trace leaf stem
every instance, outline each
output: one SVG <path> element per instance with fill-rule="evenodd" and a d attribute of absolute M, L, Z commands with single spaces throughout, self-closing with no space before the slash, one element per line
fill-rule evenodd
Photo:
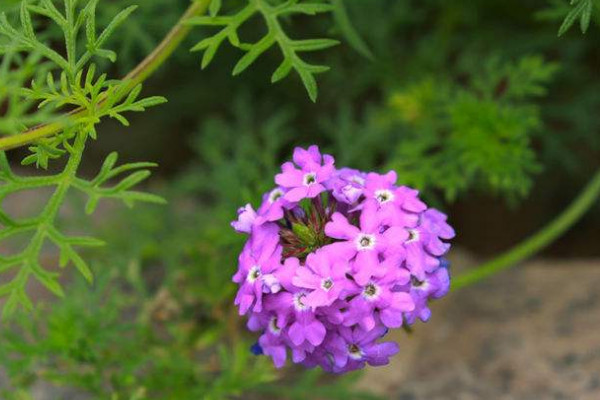
<path fill-rule="evenodd" d="M 139 64 L 122 79 L 126 82 L 120 94 L 120 99 L 124 98 L 129 92 L 139 84 L 143 82 L 157 70 L 172 54 L 178 47 L 193 28 L 184 22 L 191 17 L 202 14 L 207 10 L 210 0 L 195 0 L 190 6 L 171 30 L 157 47 Z M 37 126 L 17 135 L 0 138 L 0 151 L 7 150 L 23 146 L 45 137 L 51 136 L 58 133 L 75 122 L 88 116 L 89 112 L 81 107 L 66 114 L 66 118 L 61 118 L 57 121 Z"/>
<path fill-rule="evenodd" d="M 579 220 L 596 202 L 600 196 L 600 169 L 593 177 L 578 196 L 556 219 L 551 222 L 540 231 L 518 245 L 499 256 L 468 272 L 462 274 L 453 279 L 452 286 L 452 290 L 456 290 L 471 285 L 519 263 L 537 253 L 549 245 L 563 234 Z"/>

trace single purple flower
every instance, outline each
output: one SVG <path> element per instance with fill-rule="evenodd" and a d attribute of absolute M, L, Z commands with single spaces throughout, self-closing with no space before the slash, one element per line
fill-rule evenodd
<path fill-rule="evenodd" d="M 364 188 L 365 186 L 364 192 L 367 199 L 373 199 L 382 204 L 393 202 L 395 199 L 394 193 L 397 187 L 395 185 L 397 179 L 397 175 L 395 171 L 390 171 L 386 174 L 368 173 L 365 181 Z"/>
<path fill-rule="evenodd" d="M 283 218 L 284 212 L 285 209 L 291 206 L 283 197 L 285 193 L 284 189 L 277 187 L 264 195 L 262 204 L 257 211 L 256 223 L 260 224 L 266 222 L 276 221 Z"/>
<path fill-rule="evenodd" d="M 247 205 L 238 209 L 238 220 L 231 222 L 231 226 L 239 233 L 251 233 L 252 225 L 253 227 L 256 217 L 256 213 L 250 204 Z"/>
<path fill-rule="evenodd" d="M 309 254 L 304 267 L 297 269 L 296 275 L 293 279 L 292 283 L 298 287 L 311 290 L 306 297 L 306 304 L 314 309 L 321 306 L 328 306 L 338 299 L 343 291 L 348 287 L 349 282 L 346 277 L 347 267 L 345 260 L 337 258 L 332 252 L 327 251 L 326 247 L 314 253 Z"/>
<path fill-rule="evenodd" d="M 270 297 L 268 308 L 274 311 L 279 321 L 291 321 L 288 330 L 288 335 L 292 343 L 296 346 L 300 346 L 306 341 L 317 347 L 324 339 L 326 332 L 325 327 L 321 321 L 319 321 L 306 303 L 307 292 L 300 290 L 293 293 L 287 292 L 282 292 Z"/>
<path fill-rule="evenodd" d="M 284 195 L 284 199 L 291 202 L 296 202 L 304 198 L 314 198 L 326 189 L 324 183 L 331 177 L 334 170 L 334 158 L 326 154 L 322 158 L 323 164 L 321 164 L 321 156 L 318 157 L 319 162 L 315 162 L 314 157 L 309 151 L 304 154 L 298 156 L 300 169 L 296 168 L 293 163 L 287 162 L 282 165 L 282 173 L 276 175 L 275 180 L 276 183 L 287 190 Z"/>
<path fill-rule="evenodd" d="M 359 227 L 352 225 L 345 216 L 340 213 L 334 213 L 329 223 L 325 227 L 325 233 L 332 238 L 344 240 L 330 245 L 331 250 L 347 260 L 351 260 L 355 257 L 353 278 L 361 285 L 366 284 L 373 275 L 377 273 L 379 262 L 379 255 L 386 250 L 388 240 L 401 241 L 408 234 L 401 229 L 395 228 L 390 228 L 381 233 L 382 229 L 375 202 L 366 202 L 359 217 Z"/>
<path fill-rule="evenodd" d="M 421 216 L 420 223 L 417 227 L 408 229 L 409 237 L 404 246 L 406 250 L 406 260 L 408 269 L 419 279 L 423 280 L 426 273 L 434 271 L 439 266 L 440 262 L 439 257 L 445 254 L 449 249 L 449 245 L 441 240 L 454 238 L 454 231 L 446 222 L 446 215 L 434 209 L 427 209 Z"/>
<path fill-rule="evenodd" d="M 441 240 L 449 240 L 455 237 L 455 231 L 447 222 L 447 216 L 443 213 L 435 209 L 431 208 L 423 213 L 421 217 L 421 225 L 429 234 L 429 239 L 425 246 L 427 251 L 434 256 L 442 256 L 449 250 L 450 244 Z"/>
<path fill-rule="evenodd" d="M 285 342 L 282 337 L 273 334 L 265 333 L 261 335 L 258 342 L 262 350 L 263 354 L 271 357 L 276 368 L 282 368 L 285 364 L 287 356 L 287 346 Z"/>
<path fill-rule="evenodd" d="M 347 168 L 343 168 L 339 170 L 327 184 L 327 188 L 331 190 L 334 197 L 340 202 L 351 205 L 356 203 L 360 199 L 363 194 L 366 176 L 366 174 L 359 171 Z"/>
<path fill-rule="evenodd" d="M 406 250 L 406 264 L 411 273 L 419 279 L 424 279 L 426 273 L 435 270 L 439 265 L 439 259 L 426 251 L 426 244 L 429 243 L 430 237 L 429 232 L 419 227 L 411 229 L 408 229 L 408 240 L 404 243 L 404 247 Z"/>
<path fill-rule="evenodd" d="M 391 171 L 384 175 L 373 173 L 369 173 L 366 180 L 364 193 L 367 200 L 375 200 L 379 206 L 382 221 L 390 225 L 409 227 L 415 226 L 418 221 L 418 213 L 424 211 L 427 207 L 418 197 L 418 191 L 409 188 L 405 186 L 397 187 L 395 184 L 397 177 L 395 171 Z"/>
<path fill-rule="evenodd" d="M 450 288 L 450 276 L 446 267 L 441 266 L 431 273 L 427 273 L 422 280 L 412 275 L 409 283 L 400 289 L 410 294 L 415 304 L 414 310 L 405 313 L 406 322 L 411 325 L 418 319 L 426 323 L 430 318 L 431 312 L 428 306 L 429 300 L 440 298 L 446 295 Z M 448 263 L 444 259 L 444 264 Z"/>
<path fill-rule="evenodd" d="M 271 241 L 252 241 L 248 242 L 241 254 L 239 260 L 240 268 L 233 278 L 233 281 L 241 285 L 235 300 L 235 304 L 240 306 L 239 311 L 240 315 L 247 313 L 251 309 L 256 312 L 262 311 L 262 301 L 263 293 L 278 292 L 281 286 L 273 278 L 273 273 L 280 266 L 280 262 L 282 249 L 277 243 L 271 239 Z"/>
<path fill-rule="evenodd" d="M 387 328 L 379 326 L 371 330 L 364 330 L 359 327 L 352 328 L 342 327 L 338 330 L 339 336 L 333 340 L 331 344 L 334 363 L 332 370 L 338 373 L 350 371 L 364 367 L 365 363 L 375 366 L 385 365 L 389 363 L 389 358 L 396 354 L 399 350 L 398 344 L 390 342 L 377 343 L 377 340 L 387 333 Z"/>
<path fill-rule="evenodd" d="M 402 317 L 403 313 L 412 311 L 415 307 L 413 299 L 409 293 L 391 290 L 398 285 L 403 285 L 408 283 L 410 279 L 410 274 L 406 269 L 398 267 L 397 262 L 393 261 L 382 264 L 379 268 L 385 270 L 381 277 L 372 279 L 363 285 L 356 284 L 352 293 L 357 295 L 349 302 L 349 306 L 344 316 L 344 326 L 352 326 L 356 324 L 367 331 L 375 328 L 378 316 L 385 327 L 398 328 L 402 326 L 403 321 Z"/>
<path fill-rule="evenodd" d="M 415 306 L 414 310 L 405 314 L 404 316 L 407 325 L 413 325 L 418 319 L 424 322 L 428 322 L 431 316 L 431 311 L 429 307 L 427 298 L 421 297 L 414 298 Z"/>

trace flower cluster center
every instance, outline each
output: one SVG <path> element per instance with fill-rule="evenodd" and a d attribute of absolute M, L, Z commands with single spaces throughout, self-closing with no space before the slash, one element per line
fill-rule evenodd
<path fill-rule="evenodd" d="M 298 257 L 301 261 L 305 259 L 307 255 L 335 241 L 325 234 L 325 226 L 330 220 L 332 215 L 336 210 L 336 201 L 331 197 L 317 197 L 292 210 L 285 210 L 284 219 L 279 221 L 280 230 L 279 233 L 284 257 Z"/>

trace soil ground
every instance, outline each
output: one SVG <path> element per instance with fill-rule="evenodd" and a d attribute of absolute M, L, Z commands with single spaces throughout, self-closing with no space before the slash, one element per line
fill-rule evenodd
<path fill-rule="evenodd" d="M 359 386 L 373 390 L 390 399 L 407 400 L 455 400 L 485 399 L 512 400 L 565 399 L 600 400 L 600 259 L 584 260 L 536 260 L 514 268 L 487 281 L 451 294 L 434 305 L 432 319 L 427 323 L 416 326 L 413 333 L 395 332 L 394 337 L 401 345 L 401 352 L 388 367 L 368 369 Z M 457 250 L 452 256 L 455 273 L 474 264 L 473 259 Z"/>

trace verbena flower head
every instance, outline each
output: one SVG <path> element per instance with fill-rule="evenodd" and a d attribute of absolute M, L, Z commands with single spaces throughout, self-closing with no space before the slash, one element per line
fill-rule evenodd
<path fill-rule="evenodd" d="M 429 301 L 445 296 L 449 289 L 450 281 L 447 261 L 443 258 L 451 246 L 446 241 L 454 237 L 454 230 L 447 224 L 445 215 L 421 202 L 416 190 L 396 184 L 397 176 L 393 171 L 383 175 L 372 172 L 368 173 L 346 168 L 335 169 L 333 156 L 322 155 L 315 145 L 307 149 L 297 148 L 294 152 L 293 161 L 282 164 L 282 172 L 275 177 L 276 188 L 265 194 L 256 212 L 250 204 L 238 209 L 238 219 L 231 223 L 235 230 L 249 235 L 248 240 L 239 258 L 239 268 L 232 280 L 240 286 L 235 301 L 241 315 L 249 315 L 248 328 L 260 334 L 257 344 L 252 347 L 253 353 L 271 356 L 276 367 L 282 367 L 288 358 L 309 367 L 320 366 L 327 371 L 339 373 L 362 368 L 366 365 L 385 365 L 399 349 L 397 343 L 381 341 L 389 330 L 409 326 L 418 320 L 427 321 L 430 317 Z"/>

